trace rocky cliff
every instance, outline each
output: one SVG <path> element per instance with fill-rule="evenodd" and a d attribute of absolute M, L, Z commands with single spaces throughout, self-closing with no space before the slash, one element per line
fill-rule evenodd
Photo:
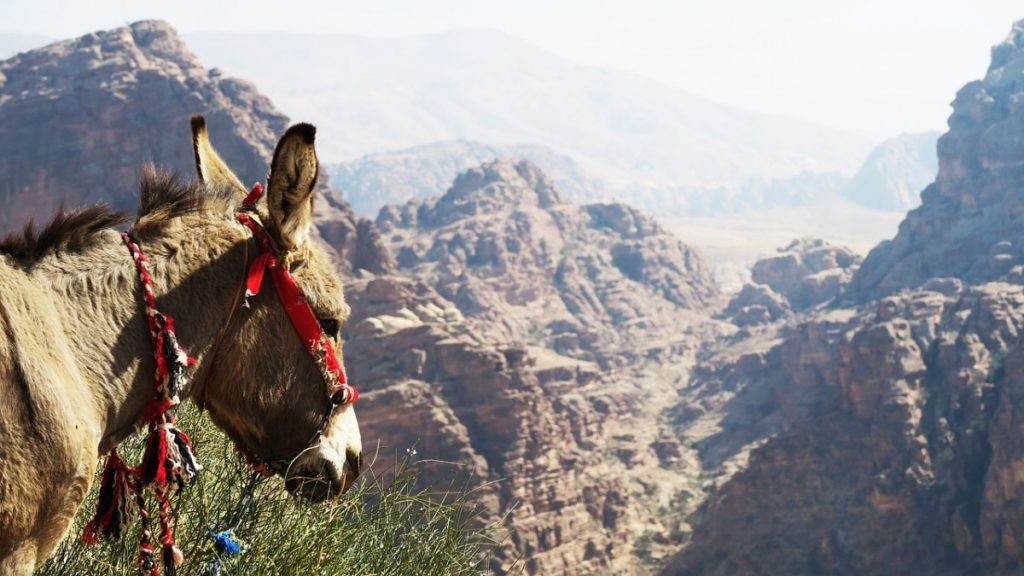
<path fill-rule="evenodd" d="M 0 64 L 0 233 L 16 228 L 31 219 L 46 220 L 62 205 L 79 205 L 103 201 L 130 213 L 136 208 L 139 167 L 148 162 L 190 177 L 194 172 L 188 116 L 204 113 L 220 153 L 246 183 L 264 180 L 276 139 L 289 122 L 251 83 L 225 76 L 221 71 L 205 69 L 169 24 L 157 21 L 142 21 L 123 28 L 99 32 L 19 54 Z M 367 221 L 360 221 L 344 203 L 335 203 L 329 212 L 321 209 L 318 226 L 342 257 L 344 267 L 387 271 L 391 261 Z"/>
<path fill-rule="evenodd" d="M 1024 140 L 1020 136 L 1024 120 L 1024 84 L 1020 79 L 1024 70 L 1024 23 L 1017 23 L 1008 38 L 992 50 L 992 62 L 984 78 L 967 84 L 956 94 L 948 132 L 938 140 L 939 171 L 935 181 L 921 192 L 922 205 L 908 213 L 895 238 L 881 244 L 870 253 L 854 279 L 852 290 L 862 302 L 892 293 L 901 289 L 918 287 L 933 277 L 955 277 L 973 283 L 1009 278 L 1020 273 L 1024 255 L 1024 228 L 1020 219 L 1024 208 Z"/>
<path fill-rule="evenodd" d="M 430 445 L 429 454 L 471 464 L 477 477 L 495 480 L 492 509 L 507 514 L 511 546 L 495 561 L 500 572 L 512 557 L 521 557 L 530 574 L 645 574 L 678 545 L 686 510 L 692 509 L 695 465 L 692 454 L 674 437 L 665 411 L 675 399 L 702 340 L 724 329 L 706 318 L 720 298 L 698 254 L 662 230 L 650 217 L 619 203 L 578 206 L 565 202 L 549 178 L 529 162 L 497 161 L 463 172 L 443 196 L 382 209 L 377 224 L 398 262 L 400 277 L 381 277 L 355 284 L 349 354 L 354 378 L 365 369 L 382 400 L 363 422 L 389 421 L 382 437 L 395 445 Z M 385 415 L 397 400 L 415 404 L 417 426 L 408 426 Z"/>
<path fill-rule="evenodd" d="M 721 353 L 698 370 L 679 418 L 681 429 L 698 447 L 703 464 L 715 472 L 717 487 L 696 519 L 692 542 L 665 572 L 671 574 L 755 574 L 768 568 L 781 574 L 938 574 L 999 573 L 1017 570 L 1022 549 L 1019 528 L 1021 486 L 1016 469 L 1022 457 L 1016 387 L 1022 362 L 1020 333 L 1024 325 L 1024 288 L 995 282 L 966 288 L 956 281 L 933 282 L 925 289 L 883 299 L 860 312 L 840 309 L 818 314 L 770 337 L 752 338 Z"/>
<path fill-rule="evenodd" d="M 691 519 L 691 540 L 664 570 L 664 574 L 904 574 L 908 575 L 1017 574 L 1024 572 L 1024 506 L 1020 468 L 1024 461 L 1019 392 L 1023 364 L 1024 292 L 1018 267 L 1018 224 L 1024 148 L 1013 134 L 1023 117 L 1017 106 L 1024 67 L 1024 23 L 1018 23 L 1007 41 L 993 49 L 993 63 L 984 81 L 968 84 L 957 96 L 949 132 L 939 140 L 939 178 L 923 192 L 923 205 L 909 213 L 894 241 L 881 244 L 854 272 L 846 293 L 828 305 L 798 312 L 783 310 L 769 322 L 736 333 L 716 345 L 696 368 L 674 411 L 680 439 L 697 450 L 698 461 L 709 473 L 707 500 Z M 767 309 L 782 295 L 750 289 L 744 298 Z M 791 269 L 799 257 L 785 260 Z"/>

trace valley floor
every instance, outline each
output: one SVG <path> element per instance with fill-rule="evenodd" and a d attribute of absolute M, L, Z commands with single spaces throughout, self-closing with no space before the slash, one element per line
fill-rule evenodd
<path fill-rule="evenodd" d="M 863 256 L 880 241 L 894 236 L 905 213 L 878 211 L 845 201 L 831 201 L 827 204 L 775 209 L 763 211 L 711 216 L 666 216 L 661 218 L 662 224 L 686 243 L 699 248 L 723 290 L 728 293 L 737 292 L 749 278 L 749 268 L 758 259 L 771 255 L 795 238 L 809 236 L 847 247 Z"/>

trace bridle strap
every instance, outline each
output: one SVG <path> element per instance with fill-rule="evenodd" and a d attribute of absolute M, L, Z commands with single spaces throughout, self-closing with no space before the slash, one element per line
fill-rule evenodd
<path fill-rule="evenodd" d="M 260 293 L 265 272 L 269 271 L 278 297 L 296 332 L 306 348 L 311 354 L 325 381 L 327 394 L 335 405 L 353 404 L 358 398 L 358 391 L 348 384 L 345 372 L 331 341 L 324 332 L 316 315 L 289 269 L 287 253 L 282 256 L 263 226 L 254 216 L 255 204 L 262 194 L 262 187 L 257 183 L 242 205 L 245 210 L 236 215 L 237 220 L 250 229 L 262 251 L 249 265 L 246 280 L 246 299 Z"/>

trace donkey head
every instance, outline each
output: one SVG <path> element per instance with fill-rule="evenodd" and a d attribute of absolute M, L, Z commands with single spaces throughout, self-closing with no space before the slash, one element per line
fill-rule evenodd
<path fill-rule="evenodd" d="M 269 463 L 280 463 L 274 468 L 284 476 L 288 490 L 311 499 L 326 499 L 344 492 L 359 474 L 361 455 L 360 432 L 352 405 L 333 406 L 325 391 L 323 374 L 295 330 L 273 288 L 264 288 L 237 314 L 218 351 L 201 400 L 213 418 L 248 454 Z M 257 207 L 258 216 L 292 274 L 338 354 L 341 358 L 340 330 L 349 313 L 340 280 L 325 250 L 309 237 L 319 164 L 314 148 L 315 128 L 305 123 L 290 127 L 276 146 L 268 179 L 266 200 Z M 210 145 L 203 117 L 194 117 L 192 125 L 197 174 L 206 186 L 235 188 L 241 199 L 247 190 Z M 251 261 L 258 250 L 246 231 L 243 241 L 250 243 L 246 251 Z"/>

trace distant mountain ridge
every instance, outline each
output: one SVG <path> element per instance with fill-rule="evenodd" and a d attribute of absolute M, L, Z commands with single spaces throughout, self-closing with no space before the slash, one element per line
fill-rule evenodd
<path fill-rule="evenodd" d="M 843 187 L 842 194 L 854 202 L 877 209 L 906 211 L 920 205 L 920 192 L 935 179 L 938 169 L 937 145 L 939 137 L 939 132 L 926 132 L 914 134 L 906 134 L 884 141 L 872 150 L 855 176 Z"/>
<path fill-rule="evenodd" d="M 422 199 L 443 194 L 458 174 L 484 163 L 499 159 L 528 160 L 541 168 L 553 179 L 562 195 L 578 204 L 610 197 L 603 183 L 587 174 L 572 158 L 559 154 L 544 146 L 528 145 L 493 146 L 465 140 L 457 140 L 430 144 L 397 151 L 369 155 L 354 161 L 325 166 L 331 179 L 343 192 L 345 198 L 358 214 L 374 218 L 382 207 L 389 204 L 402 204 L 416 198 Z"/>
<path fill-rule="evenodd" d="M 464 140 L 440 142 L 389 152 L 368 155 L 353 161 L 327 165 L 328 173 L 358 214 L 373 218 L 385 204 L 400 204 L 414 198 L 422 199 L 442 194 L 456 175 L 469 168 L 495 159 L 528 160 L 543 169 L 555 182 L 566 199 L 582 204 L 599 200 L 618 199 L 656 214 L 704 216 L 822 204 L 843 198 L 866 207 L 886 211 L 903 211 L 918 205 L 918 192 L 933 179 L 937 170 L 936 144 L 938 133 L 905 134 L 883 142 L 872 150 L 853 178 L 845 178 L 837 172 L 805 172 L 778 179 L 753 178 L 734 188 L 693 189 L 672 187 L 645 187 L 636 185 L 614 188 L 582 167 L 573 158 L 541 145 L 519 145 L 499 146 Z"/>
<path fill-rule="evenodd" d="M 345 36 L 219 33 L 188 34 L 189 43 L 205 61 L 249 79 L 284 109 L 323 128 L 329 146 L 322 152 L 325 161 L 346 161 L 368 154 L 455 139 L 467 139 L 497 145 L 537 142 L 576 159 L 584 168 L 613 187 L 628 184 L 703 187 L 734 185 L 753 177 L 782 178 L 804 171 L 840 171 L 851 175 L 871 144 L 858 136 L 790 119 L 755 113 L 718 104 L 635 75 L 578 65 L 494 30 L 459 30 L 431 35 L 385 39 Z"/>

